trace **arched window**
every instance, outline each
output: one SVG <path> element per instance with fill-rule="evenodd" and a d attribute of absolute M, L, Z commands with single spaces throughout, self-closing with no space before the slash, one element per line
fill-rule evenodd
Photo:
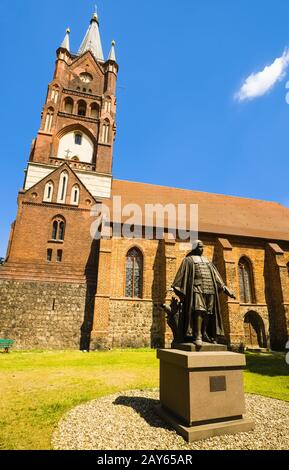
<path fill-rule="evenodd" d="M 142 298 L 143 282 L 143 257 L 140 251 L 136 248 L 132 248 L 127 254 L 126 259 L 126 288 L 125 293 L 126 297 L 135 298 Z"/>
<path fill-rule="evenodd" d="M 61 173 L 59 182 L 58 193 L 57 202 L 61 203 L 65 203 L 66 197 L 67 188 L 68 182 L 68 174 L 65 170 L 65 172 Z"/>
<path fill-rule="evenodd" d="M 46 132 L 50 132 L 52 128 L 54 112 L 54 110 L 53 108 L 49 108 L 47 112 L 45 122 L 44 129 Z"/>
<path fill-rule="evenodd" d="M 74 102 L 72 98 L 68 97 L 67 97 L 64 102 L 64 109 L 66 113 L 71 114 L 73 113 Z"/>
<path fill-rule="evenodd" d="M 56 219 L 53 223 L 52 230 L 52 235 L 51 239 L 54 240 L 58 239 L 57 238 L 58 232 L 58 222 Z"/>
<path fill-rule="evenodd" d="M 111 101 L 109 100 L 107 101 L 105 101 L 104 106 L 104 111 L 110 113 L 111 111 Z"/>
<path fill-rule="evenodd" d="M 51 94 L 51 102 L 52 100 L 55 104 L 57 103 L 59 94 L 58 87 L 56 84 L 55 87 L 52 89 Z"/>
<path fill-rule="evenodd" d="M 80 190 L 78 185 L 77 184 L 73 186 L 71 194 L 71 204 L 76 205 L 80 204 L 79 203 Z"/>
<path fill-rule="evenodd" d="M 103 125 L 102 130 L 102 142 L 105 143 L 109 143 L 109 132 L 110 126 L 109 121 L 106 120 Z"/>
<path fill-rule="evenodd" d="M 92 118 L 97 119 L 99 114 L 99 109 L 97 103 L 93 103 L 90 108 L 91 112 L 90 113 Z"/>
<path fill-rule="evenodd" d="M 58 239 L 64 241 L 65 229 L 65 225 L 64 221 L 60 221 L 62 222 L 59 222 Z"/>
<path fill-rule="evenodd" d="M 43 201 L 46 202 L 50 202 L 52 201 L 53 193 L 54 186 L 52 181 L 50 181 L 45 185 L 44 196 Z"/>
<path fill-rule="evenodd" d="M 239 270 L 239 279 L 240 295 L 240 299 L 241 303 L 247 303 L 249 304 L 254 303 L 254 293 L 253 282 L 252 267 L 250 262 L 246 257 L 242 257 L 239 262 L 238 268 Z"/>
<path fill-rule="evenodd" d="M 62 216 L 58 216 L 54 218 L 52 225 L 52 235 L 51 239 L 54 240 L 64 241 L 65 233 L 65 225 L 66 227 L 65 221 Z"/>
<path fill-rule="evenodd" d="M 87 105 L 85 101 L 82 100 L 78 102 L 78 115 L 81 116 L 86 116 Z"/>
<path fill-rule="evenodd" d="M 75 133 L 75 145 L 81 145 L 82 143 L 82 134 L 80 133 Z"/>

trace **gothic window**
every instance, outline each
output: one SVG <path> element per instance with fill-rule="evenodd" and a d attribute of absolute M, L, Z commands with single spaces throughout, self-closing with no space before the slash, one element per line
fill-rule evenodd
<path fill-rule="evenodd" d="M 59 240 L 64 241 L 65 228 L 65 224 L 63 221 L 59 223 L 58 238 Z"/>
<path fill-rule="evenodd" d="M 46 132 L 50 132 L 52 128 L 54 112 L 54 110 L 53 108 L 49 108 L 47 112 L 45 122 L 44 129 Z"/>
<path fill-rule="evenodd" d="M 109 143 L 109 132 L 110 126 L 109 121 L 106 120 L 104 124 L 103 123 L 102 134 L 102 142 L 105 143 Z"/>
<path fill-rule="evenodd" d="M 238 267 L 239 271 L 239 279 L 240 295 L 240 299 L 241 303 L 247 303 L 249 304 L 254 303 L 254 295 L 253 280 L 252 269 L 250 261 L 244 257 L 240 259 Z"/>
<path fill-rule="evenodd" d="M 58 98 L 59 94 L 58 87 L 56 86 L 52 89 L 51 94 L 51 101 L 52 101 L 56 104 L 58 102 Z"/>
<path fill-rule="evenodd" d="M 64 241 L 65 231 L 65 221 L 61 216 L 57 216 L 53 221 L 52 228 L 52 235 L 51 239 L 53 240 Z"/>
<path fill-rule="evenodd" d="M 53 223 L 52 234 L 52 240 L 56 240 L 57 239 L 58 229 L 58 221 L 54 221 Z"/>
<path fill-rule="evenodd" d="M 92 118 L 97 119 L 99 114 L 98 110 L 98 106 L 97 103 L 93 103 L 90 108 L 91 108 L 91 113 L 90 113 Z"/>
<path fill-rule="evenodd" d="M 110 113 L 111 111 L 111 101 L 105 101 L 104 106 L 104 111 Z"/>
<path fill-rule="evenodd" d="M 53 253 L 52 249 L 47 249 L 47 261 L 51 262 L 52 260 L 52 253 Z"/>
<path fill-rule="evenodd" d="M 79 199 L 80 193 L 79 187 L 77 184 L 73 186 L 71 196 L 71 204 L 76 205 L 80 204 L 79 203 Z"/>
<path fill-rule="evenodd" d="M 75 133 L 75 144 L 77 145 L 81 145 L 82 143 L 82 134 L 78 133 Z"/>
<path fill-rule="evenodd" d="M 66 197 L 67 188 L 68 182 L 68 176 L 67 172 L 62 172 L 60 178 L 59 182 L 58 195 L 57 202 L 61 203 L 65 203 Z"/>
<path fill-rule="evenodd" d="M 126 297 L 135 298 L 142 298 L 143 278 L 143 257 L 141 253 L 137 248 L 133 248 L 127 253 L 126 260 L 126 288 L 125 293 Z"/>
<path fill-rule="evenodd" d="M 53 182 L 49 181 L 45 186 L 44 195 L 43 201 L 46 202 L 50 202 L 52 201 L 54 185 L 53 186 Z"/>
<path fill-rule="evenodd" d="M 63 251 L 61 250 L 57 250 L 57 262 L 62 262 Z"/>
<path fill-rule="evenodd" d="M 71 114 L 73 113 L 74 102 L 72 98 L 68 97 L 67 97 L 64 102 L 64 109 L 66 113 Z"/>
<path fill-rule="evenodd" d="M 85 101 L 82 100 L 78 102 L 78 115 L 81 116 L 86 116 L 86 114 L 87 106 Z"/>

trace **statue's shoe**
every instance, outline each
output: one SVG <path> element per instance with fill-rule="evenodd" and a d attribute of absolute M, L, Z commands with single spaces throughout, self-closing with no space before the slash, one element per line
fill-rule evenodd
<path fill-rule="evenodd" d="M 203 341 L 211 344 L 217 344 L 217 341 L 213 338 L 210 337 L 206 334 L 204 334 L 203 337 Z"/>
<path fill-rule="evenodd" d="M 212 337 L 211 339 L 207 334 L 204 334 L 203 337 L 203 341 L 209 343 L 213 343 Z"/>
<path fill-rule="evenodd" d="M 196 340 L 194 342 L 196 346 L 201 347 L 203 344 L 202 338 L 196 338 Z"/>

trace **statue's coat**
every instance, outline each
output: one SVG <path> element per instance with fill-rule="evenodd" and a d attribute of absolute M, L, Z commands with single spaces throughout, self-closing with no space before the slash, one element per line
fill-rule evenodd
<path fill-rule="evenodd" d="M 193 260 L 193 256 L 188 255 L 183 261 L 177 273 L 174 281 L 172 285 L 173 288 L 180 298 L 183 303 L 183 312 L 184 336 L 192 336 L 192 315 L 194 315 L 193 309 L 194 303 L 194 294 L 193 290 L 195 274 L 195 264 Z M 210 328 L 209 334 L 213 337 L 220 336 L 224 336 L 224 331 L 220 305 L 219 290 L 224 284 L 221 277 L 213 263 L 209 262 L 209 267 L 211 271 L 215 290 L 215 299 L 213 313 L 209 328 Z"/>

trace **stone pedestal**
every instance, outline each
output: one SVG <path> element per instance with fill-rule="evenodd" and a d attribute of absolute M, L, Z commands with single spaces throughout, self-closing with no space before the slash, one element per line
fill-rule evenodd
<path fill-rule="evenodd" d="M 245 418 L 245 402 L 243 386 L 243 370 L 246 364 L 244 355 L 225 351 L 213 352 L 192 352 L 172 349 L 170 350 L 159 350 L 157 356 L 160 360 L 160 405 L 157 410 L 161 417 L 170 424 L 189 442 L 218 435 L 250 431 L 255 427 L 252 420 Z"/>

